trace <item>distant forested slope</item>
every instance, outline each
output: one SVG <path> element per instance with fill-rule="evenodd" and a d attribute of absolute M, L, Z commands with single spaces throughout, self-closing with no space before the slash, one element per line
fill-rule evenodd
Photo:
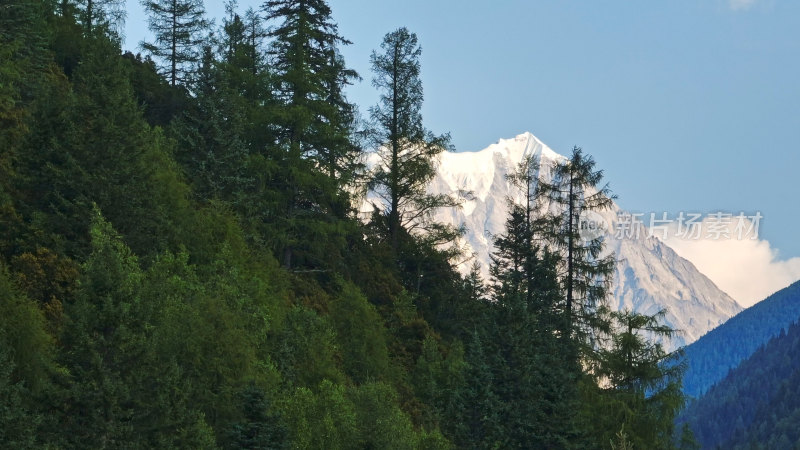
<path fill-rule="evenodd" d="M 781 331 L 778 337 L 772 339 L 703 396 L 690 404 L 678 420 L 679 424 L 688 423 L 694 432 L 696 439 L 706 448 L 762 448 L 775 449 L 796 448 L 800 443 L 800 357 L 800 324 L 794 323 L 787 332 Z"/>
<path fill-rule="evenodd" d="M 762 345 L 800 317 L 800 282 L 796 282 L 770 296 L 732 318 L 723 325 L 713 330 L 694 343 L 686 347 L 685 352 L 688 368 L 683 381 L 684 391 L 688 396 L 698 397 L 704 393 L 715 383 L 724 378 L 727 373 L 754 352 Z"/>

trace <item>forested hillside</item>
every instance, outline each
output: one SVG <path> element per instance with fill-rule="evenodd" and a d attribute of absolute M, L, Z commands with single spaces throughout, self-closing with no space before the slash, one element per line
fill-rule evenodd
<path fill-rule="evenodd" d="M 704 448 L 748 449 L 791 449 L 800 445 L 800 361 L 797 357 L 800 352 L 800 324 L 796 323 L 756 351 L 703 396 L 692 402 L 678 421 L 688 423 Z"/>
<path fill-rule="evenodd" d="M 583 211 L 607 208 L 611 195 L 591 157 L 577 148 L 553 169 L 553 182 L 532 188 L 533 161 L 526 161 L 511 179 L 530 195 L 512 207 L 504 234 L 497 236 L 490 280 L 460 276 L 453 263 L 466 258 L 453 243 L 461 230 L 430 220 L 434 209 L 456 207 L 459 199 L 426 193 L 440 153 L 449 149 L 449 136 L 426 130 L 421 116 L 420 45 L 414 32 L 399 27 L 374 44 L 371 75 L 351 71 L 339 51 L 347 43 L 324 0 L 268 0 L 257 10 L 239 11 L 232 2 L 216 27 L 205 18 L 201 0 L 146 0 L 152 38 L 141 54 L 122 53 L 117 29 L 124 13 L 113 0 L 1 0 L 0 15 L 0 448 L 295 448 L 300 449 L 593 448 L 673 448 L 673 420 L 683 401 L 680 385 L 682 367 L 666 363 L 676 358 L 643 336 L 671 334 L 660 318 L 604 308 L 613 260 L 602 256 L 603 241 L 581 238 L 577 224 Z M 361 78 L 372 79 L 381 100 L 358 108 L 347 100 L 345 87 Z M 380 198 L 369 218 L 356 214 L 368 188 Z M 378 152 L 382 164 L 368 171 L 361 163 L 364 151 Z"/>
<path fill-rule="evenodd" d="M 745 310 L 685 348 L 687 368 L 684 378 L 684 392 L 689 396 L 697 398 L 706 392 L 710 387 L 724 378 L 730 370 L 735 368 L 769 340 L 779 334 L 793 323 L 800 319 L 800 281 L 771 295 L 764 300 Z"/>

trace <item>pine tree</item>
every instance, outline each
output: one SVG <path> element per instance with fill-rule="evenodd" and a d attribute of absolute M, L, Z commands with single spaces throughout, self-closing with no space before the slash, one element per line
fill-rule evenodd
<path fill-rule="evenodd" d="M 150 43 L 146 42 L 141 43 L 142 48 L 147 51 L 161 61 L 160 67 L 161 73 L 165 75 L 173 87 L 188 82 L 194 69 L 193 65 L 199 61 L 200 57 L 199 47 L 203 38 L 200 34 L 209 26 L 203 17 L 205 13 L 202 0 L 142 0 L 142 4 L 149 16 L 149 28 L 154 36 L 154 42 Z"/>
<path fill-rule="evenodd" d="M 424 128 L 421 113 L 423 94 L 420 72 L 420 62 L 421 48 L 416 35 L 403 27 L 385 36 L 381 45 L 382 53 L 372 51 L 371 64 L 374 75 L 372 83 L 380 92 L 379 104 L 370 108 L 370 115 L 373 123 L 369 134 L 380 159 L 369 185 L 382 199 L 385 205 L 374 205 L 384 226 L 391 245 L 397 252 L 402 234 L 426 230 L 429 242 L 444 243 L 452 241 L 457 234 L 456 230 L 430 221 L 431 214 L 438 208 L 458 206 L 457 200 L 449 196 L 428 194 L 426 190 L 435 173 L 436 159 L 439 154 L 449 148 L 449 135 L 436 136 Z"/>
<path fill-rule="evenodd" d="M 469 336 L 465 356 L 467 367 L 464 374 L 465 386 L 460 398 L 461 404 L 457 415 L 450 419 L 450 426 L 454 431 L 454 442 L 463 448 L 497 448 L 504 433 L 503 414 L 505 406 L 498 394 L 498 375 L 499 360 L 498 355 L 489 348 L 496 336 L 485 329 L 480 330 L 476 327 Z M 493 320 L 486 314 L 483 319 L 490 322 L 481 324 L 486 328 L 491 328 Z"/>
<path fill-rule="evenodd" d="M 276 80 L 276 93 L 286 112 L 278 117 L 280 131 L 279 140 L 293 158 L 311 158 L 323 166 L 330 177 L 335 178 L 349 175 L 337 165 L 352 157 L 351 124 L 354 105 L 350 104 L 343 95 L 344 87 L 358 78 L 357 72 L 347 68 L 339 52 L 338 47 L 351 43 L 338 33 L 338 28 L 331 18 L 331 9 L 324 0 L 267 0 L 263 6 L 266 21 L 277 23 L 268 34 L 274 40 L 269 51 Z"/>
<path fill-rule="evenodd" d="M 97 204 L 136 250 L 143 254 L 156 247 L 175 231 L 174 222 L 167 228 L 165 223 L 180 215 L 176 207 L 183 193 L 179 183 L 166 187 L 167 180 L 174 175 L 172 163 L 166 162 L 163 139 L 147 125 L 130 87 L 128 67 L 120 57 L 118 44 L 103 36 L 99 36 L 87 43 L 82 62 L 73 75 L 72 84 L 57 76 L 51 84 L 42 86 L 41 97 L 34 114 L 35 125 L 25 143 L 29 150 L 20 158 L 19 171 L 24 178 L 22 199 L 26 207 L 25 214 L 36 214 L 38 225 L 53 234 L 38 244 L 61 250 L 70 257 L 87 257 L 89 220 L 93 203 Z M 170 207 L 164 209 L 166 199 L 176 200 Z M 170 219 L 165 219 L 165 215 L 176 214 Z"/>
<path fill-rule="evenodd" d="M 17 381 L 13 379 L 12 374 L 16 368 L 13 359 L 9 356 L 8 347 L 5 336 L 0 336 L 0 444 L 3 448 L 26 449 L 32 449 L 39 448 L 36 444 L 37 429 L 42 419 L 26 405 L 26 399 L 30 399 L 30 392 L 23 381 Z"/>
<path fill-rule="evenodd" d="M 271 94 L 271 86 L 267 83 L 256 89 L 250 84 L 255 80 L 272 81 L 263 75 L 269 75 L 264 41 L 269 34 L 263 25 L 263 20 L 255 9 L 248 8 L 243 17 L 236 11 L 237 5 L 236 0 L 226 1 L 226 16 L 223 21 L 220 43 L 221 65 L 231 72 L 230 77 L 233 85 L 240 88 L 240 95 L 245 96 L 250 101 L 266 94 Z"/>

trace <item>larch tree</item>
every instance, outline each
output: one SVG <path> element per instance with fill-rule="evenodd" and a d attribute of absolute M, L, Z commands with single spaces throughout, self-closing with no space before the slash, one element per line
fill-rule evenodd
<path fill-rule="evenodd" d="M 423 100 L 423 90 L 420 75 L 420 62 L 421 48 L 416 35 L 403 27 L 387 34 L 382 41 L 380 54 L 375 50 L 370 57 L 374 75 L 372 83 L 380 92 L 379 104 L 369 109 L 372 122 L 370 133 L 371 143 L 378 153 L 379 160 L 373 171 L 370 187 L 383 201 L 383 205 L 374 204 L 384 222 L 387 234 L 393 248 L 398 249 L 401 235 L 423 229 L 432 242 L 449 242 L 458 235 L 455 229 L 431 221 L 431 217 L 437 208 L 458 206 L 459 201 L 451 196 L 427 193 L 428 184 L 435 176 L 437 157 L 450 147 L 449 134 L 437 136 L 424 127 L 421 112 Z"/>
<path fill-rule="evenodd" d="M 77 0 L 78 12 L 78 16 L 86 35 L 90 35 L 99 27 L 108 27 L 115 30 L 121 30 L 124 25 L 125 15 L 125 0 Z"/>
<path fill-rule="evenodd" d="M 205 11 L 202 0 L 143 0 L 142 3 L 149 17 L 148 24 L 154 38 L 154 42 L 142 42 L 140 46 L 161 61 L 160 68 L 161 73 L 165 75 L 172 87 L 188 81 L 193 70 L 193 65 L 199 61 L 200 57 L 199 47 L 202 42 L 202 34 L 208 24 L 204 18 Z"/>

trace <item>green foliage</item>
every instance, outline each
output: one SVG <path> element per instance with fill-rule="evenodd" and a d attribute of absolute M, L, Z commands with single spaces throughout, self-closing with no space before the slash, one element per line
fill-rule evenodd
<path fill-rule="evenodd" d="M 294 448 L 303 449 L 348 449 L 357 438 L 357 418 L 354 404 L 347 396 L 345 387 L 325 379 L 314 390 L 304 387 L 295 388 L 285 400 L 282 409 L 290 430 L 290 437 Z"/>
<path fill-rule="evenodd" d="M 46 331 L 46 324 L 44 316 L 35 303 L 21 293 L 14 284 L 4 264 L 0 263 L 0 339 L 6 362 L 13 366 L 6 375 L 8 384 L 24 383 L 25 388 L 35 392 L 41 390 L 47 382 L 49 372 L 52 368 L 52 339 Z"/>
<path fill-rule="evenodd" d="M 66 306 L 68 318 L 61 340 L 64 350 L 60 361 L 69 372 L 68 400 L 69 408 L 65 415 L 66 427 L 70 431 L 67 437 L 73 445 L 86 445 L 97 442 L 101 447 L 118 445 L 124 442 L 135 442 L 136 436 L 131 425 L 136 385 L 132 382 L 141 363 L 144 351 L 143 332 L 146 317 L 142 317 L 140 291 L 142 276 L 137 259 L 121 241 L 119 236 L 107 221 L 95 210 L 91 232 L 92 254 L 84 265 L 75 302 Z"/>
<path fill-rule="evenodd" d="M 36 128 L 27 141 L 28 151 L 21 163 L 21 171 L 24 178 L 24 211 L 35 228 L 42 228 L 49 231 L 42 244 L 78 258 L 86 257 L 88 250 L 88 221 L 93 203 L 97 204 L 134 249 L 145 256 L 156 253 L 175 244 L 175 224 L 186 214 L 185 189 L 174 175 L 174 166 L 166 155 L 165 143 L 158 133 L 151 131 L 142 118 L 140 110 L 132 96 L 125 65 L 119 57 L 117 45 L 101 37 L 89 43 L 80 68 L 76 69 L 72 88 L 62 79 L 56 78 L 39 94 L 49 99 L 36 105 L 34 116 Z"/>
<path fill-rule="evenodd" d="M 357 110 L 343 92 L 358 76 L 345 64 L 339 49 L 348 43 L 339 33 L 325 0 L 271 0 L 240 15 L 230 1 L 220 31 L 200 44 L 207 31 L 200 0 L 146 1 L 156 41 L 145 46 L 156 60 L 120 51 L 114 0 L 19 1 L 0 8 L 0 271 L 0 445 L 5 448 L 361 448 L 422 449 L 476 448 L 665 447 L 680 397 L 677 371 L 661 366 L 668 357 L 639 330 L 666 331 L 655 318 L 617 316 L 628 328 L 612 329 L 591 303 L 605 295 L 602 242 L 579 244 L 561 225 L 573 223 L 583 210 L 602 207 L 604 199 L 587 195 L 601 179 L 590 158 L 576 151 L 571 160 L 556 168 L 556 183 L 538 189 L 531 159 L 509 178 L 528 195 L 512 206 L 506 232 L 497 238 L 490 289 L 474 271 L 464 278 L 453 267 L 455 229 L 429 220 L 434 209 L 456 205 L 454 198 L 426 194 L 440 153 L 448 148 L 448 136 L 435 136 L 423 127 L 419 42 L 405 27 L 388 34 L 372 61 L 379 96 L 369 133 L 360 132 Z M 371 185 L 384 199 L 368 224 L 355 217 L 365 182 L 360 147 L 367 135 L 381 159 L 371 176 Z M 777 447 L 793 440 L 793 405 L 786 401 L 784 418 L 774 420 L 775 435 L 764 438 Z M 611 336 L 609 347 L 592 347 L 589 336 Z M 783 386 L 780 395 L 793 399 L 792 388 Z M 569 327 L 573 309 L 581 327 Z"/>
<path fill-rule="evenodd" d="M 125 2 L 122 0 L 77 0 L 78 12 L 78 16 L 87 36 L 99 29 L 109 28 L 114 29 L 119 29 L 123 28 L 125 17 Z"/>
<path fill-rule="evenodd" d="M 374 306 L 367 302 L 366 298 L 358 291 L 356 287 L 349 284 L 344 284 L 342 292 L 330 301 L 330 318 L 335 330 L 339 349 L 341 353 L 344 372 L 355 382 L 360 383 L 372 380 L 383 380 L 387 378 L 390 365 L 386 339 L 386 332 L 381 319 Z"/>
<path fill-rule="evenodd" d="M 0 385 L 0 443 L 4 448 L 31 449 L 37 448 L 36 443 L 36 436 L 37 428 L 42 418 L 31 411 L 23 400 L 31 394 L 22 381 L 14 381 L 12 374 L 16 368 L 15 364 L 8 354 L 3 335 L 0 339 Z"/>
<path fill-rule="evenodd" d="M 635 448 L 671 448 L 674 431 L 673 423 L 678 412 L 683 406 L 680 380 L 685 367 L 679 363 L 682 353 L 667 353 L 655 339 L 668 338 L 674 334 L 674 330 L 660 323 L 664 315 L 663 311 L 654 315 L 645 315 L 627 311 L 612 312 L 614 332 L 609 348 L 601 351 L 598 374 L 604 385 L 595 402 L 589 405 L 595 439 L 614 441 L 613 426 L 621 426 L 627 443 Z"/>
<path fill-rule="evenodd" d="M 459 345 L 449 349 L 447 355 L 442 355 L 437 342 L 433 337 L 427 336 L 423 342 L 421 352 L 412 375 L 416 393 L 422 402 L 430 406 L 428 414 L 423 415 L 422 422 L 425 429 L 435 429 L 440 426 L 445 427 L 444 421 L 459 407 L 459 395 L 463 385 L 463 378 L 464 366 L 463 351 Z"/>
<path fill-rule="evenodd" d="M 4 264 L 0 263 L 0 446 L 7 448 L 33 449 L 39 447 L 42 443 L 40 432 L 43 422 L 41 402 L 46 396 L 50 387 L 50 377 L 55 368 L 52 360 L 53 354 L 53 343 L 45 328 L 45 319 L 35 303 L 22 295 L 13 283 Z"/>
<path fill-rule="evenodd" d="M 373 52 L 370 59 L 374 75 L 373 84 L 380 92 L 379 104 L 369 109 L 373 123 L 369 134 L 380 159 L 374 170 L 368 186 L 382 199 L 382 204 L 373 204 L 377 216 L 373 219 L 380 224 L 395 251 L 399 249 L 401 236 L 419 229 L 427 232 L 427 239 L 436 244 L 451 242 L 457 234 L 456 230 L 431 221 L 430 216 L 437 208 L 457 206 L 457 200 L 445 195 L 432 195 L 425 192 L 435 173 L 436 157 L 449 147 L 449 135 L 435 136 L 423 126 L 421 112 L 423 94 L 420 76 L 420 61 L 421 49 L 416 35 L 405 28 L 400 28 L 385 36 L 381 45 L 382 53 Z"/>
<path fill-rule="evenodd" d="M 355 72 L 346 68 L 337 47 L 350 43 L 338 34 L 337 27 L 331 20 L 331 10 L 324 0 L 295 1 L 291 0 L 268 0 L 264 4 L 265 21 L 273 25 L 268 35 L 272 38 L 270 47 L 276 107 L 271 118 L 276 142 L 267 148 L 270 172 L 265 182 L 272 186 L 281 186 L 280 190 L 274 192 L 267 206 L 277 214 L 265 217 L 271 245 L 287 268 L 324 266 L 323 262 L 342 252 L 344 224 L 334 219 L 346 217 L 351 208 L 347 187 L 354 177 L 356 149 L 352 142 L 352 107 L 343 96 L 344 87 L 357 77 Z"/>
<path fill-rule="evenodd" d="M 338 381 L 342 379 L 341 374 L 336 366 L 336 343 L 335 333 L 327 320 L 311 310 L 298 306 L 289 311 L 276 334 L 275 350 L 279 368 L 284 377 L 300 386 L 312 388 L 318 386 L 324 379 Z"/>
<path fill-rule="evenodd" d="M 370 382 L 351 389 L 349 396 L 354 404 L 358 426 L 358 439 L 352 443 L 361 448 L 388 449 L 396 450 L 417 448 L 417 442 L 419 438 L 415 432 L 410 419 L 398 406 L 398 396 L 390 386 L 380 382 Z"/>
<path fill-rule="evenodd" d="M 198 48 L 202 41 L 201 33 L 207 28 L 207 23 L 203 18 L 205 12 L 202 0 L 142 0 L 141 2 L 148 14 L 148 26 L 154 37 L 154 41 L 150 43 L 146 42 L 141 43 L 142 48 L 160 60 L 159 70 L 169 81 L 170 85 L 174 87 L 180 84 L 184 84 L 190 81 L 193 71 L 192 65 L 200 60 Z"/>
<path fill-rule="evenodd" d="M 568 333 L 577 333 L 577 338 L 590 346 L 584 351 L 590 354 L 597 333 L 606 327 L 602 311 L 609 292 L 611 277 L 615 262 L 613 254 L 603 254 L 604 245 L 603 236 L 589 237 L 581 235 L 581 223 L 584 213 L 602 211 L 611 207 L 613 197 L 607 184 L 603 184 L 603 171 L 595 169 L 595 160 L 590 156 L 584 154 L 581 148 L 574 147 L 568 160 L 557 162 L 552 169 L 552 182 L 540 184 L 541 198 L 545 200 L 548 212 L 555 208 L 555 214 L 547 214 L 540 232 L 542 237 L 559 252 L 558 270 L 562 287 L 566 297 L 565 311 Z"/>
<path fill-rule="evenodd" d="M 229 441 L 231 446 L 238 449 L 257 449 L 262 450 L 273 449 L 277 450 L 287 448 L 286 437 L 286 429 L 277 413 L 262 391 L 254 385 L 247 385 L 241 393 L 242 420 L 232 425 L 229 431 Z"/>
<path fill-rule="evenodd" d="M 236 205 L 241 201 L 240 196 L 249 189 L 250 180 L 247 175 L 248 152 L 242 137 L 244 133 L 244 115 L 233 98 L 238 94 L 229 87 L 224 72 L 218 69 L 210 48 L 205 47 L 197 80 L 194 84 L 196 94 L 194 105 L 173 123 L 172 132 L 178 142 L 177 157 L 184 167 L 193 185 L 194 194 L 201 200 L 206 201 L 217 199 Z"/>

